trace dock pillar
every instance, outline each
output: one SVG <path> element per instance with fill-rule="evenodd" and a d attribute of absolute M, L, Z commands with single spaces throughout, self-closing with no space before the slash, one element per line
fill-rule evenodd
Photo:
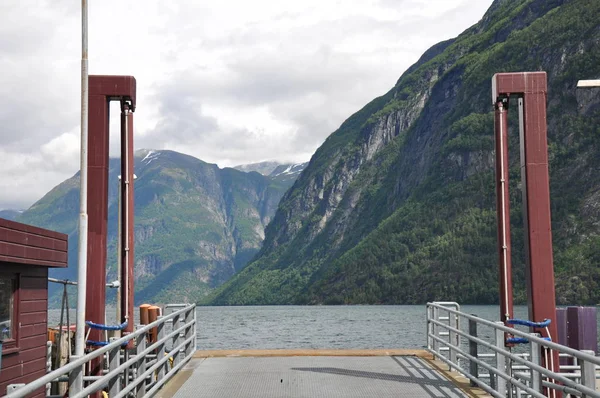
<path fill-rule="evenodd" d="M 498 111 L 499 107 L 507 111 L 511 97 L 517 99 L 519 119 L 522 187 L 526 256 L 526 279 L 529 315 L 529 320 L 539 322 L 548 319 L 552 321 L 548 328 L 538 330 L 546 337 L 551 337 L 553 341 L 558 341 L 552 244 L 547 139 L 546 105 L 547 95 L 547 76 L 545 72 L 523 72 L 521 73 L 498 73 L 492 79 L 492 100 L 496 108 L 496 125 L 507 125 L 500 120 L 501 116 Z M 499 211 L 499 237 L 503 233 L 501 224 L 509 219 L 509 212 L 507 207 L 502 208 L 502 203 L 498 203 Z M 543 366 L 558 373 L 559 362 L 558 353 L 553 351 L 551 357 Z M 510 240 L 499 240 L 499 252 L 510 253 Z M 501 297 L 503 304 L 512 297 L 505 297 L 511 290 L 501 284 Z M 495 154 L 497 158 L 508 159 L 508 147 L 503 145 L 500 153 Z M 500 275 L 510 272 L 500 255 Z M 496 175 L 506 180 L 507 170 L 498 170 L 498 162 Z M 501 137 L 500 143 L 508 142 Z M 507 251 L 501 246 L 509 246 Z M 507 160 L 503 165 L 508 168 Z M 499 133 L 496 131 L 497 143 Z M 508 187 L 504 184 L 502 191 Z"/>
<path fill-rule="evenodd" d="M 88 228 L 86 314 L 86 320 L 101 324 L 105 323 L 107 237 L 109 158 L 109 102 L 116 100 L 121 102 L 122 117 L 121 136 L 122 159 L 121 164 L 122 219 L 118 223 L 122 223 L 123 239 L 122 246 L 123 269 L 126 276 L 121 285 L 121 296 L 127 307 L 122 309 L 122 323 L 127 316 L 128 324 L 122 334 L 133 332 L 133 175 L 133 117 L 132 113 L 135 109 L 136 81 L 132 76 L 99 76 L 89 76 L 89 106 L 88 175 L 89 187 L 87 196 L 89 217 Z M 101 375 L 102 363 L 99 357 L 91 363 L 90 375 L 97 376 Z M 105 341 L 102 331 L 91 328 L 88 339 L 94 341 Z"/>

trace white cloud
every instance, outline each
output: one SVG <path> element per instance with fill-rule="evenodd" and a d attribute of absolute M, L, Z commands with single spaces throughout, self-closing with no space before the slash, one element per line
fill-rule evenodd
<path fill-rule="evenodd" d="M 138 106 L 135 116 L 136 146 L 178 150 L 223 166 L 276 158 L 287 161 L 304 161 L 350 115 L 372 99 L 390 89 L 404 70 L 418 59 L 426 49 L 435 43 L 455 36 L 480 19 L 493 0 L 371 0 L 367 1 L 309 0 L 297 2 L 275 0 L 239 1 L 180 0 L 175 2 L 152 0 L 90 2 L 89 62 L 91 74 L 130 74 L 136 77 L 138 84 Z M 0 161 L 0 208 L 28 206 L 54 186 L 75 173 L 79 168 L 80 3 L 66 0 L 3 0 L 0 4 Z M 118 154 L 118 142 L 113 138 L 110 151 Z M 113 107 L 113 126 L 117 126 L 117 107 Z"/>

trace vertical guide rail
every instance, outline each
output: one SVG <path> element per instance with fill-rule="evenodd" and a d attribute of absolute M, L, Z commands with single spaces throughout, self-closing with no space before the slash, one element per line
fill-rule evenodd
<path fill-rule="evenodd" d="M 88 96 L 89 90 L 88 67 L 88 7 L 87 0 L 82 0 L 82 48 L 81 71 L 81 110 L 80 175 L 80 205 L 78 251 L 78 281 L 76 329 L 75 355 L 71 357 L 72 362 L 84 356 L 85 340 L 86 289 L 87 269 L 87 242 L 88 226 L 87 203 L 88 155 L 87 151 L 88 145 Z M 80 369 L 71 373 L 70 393 L 75 394 L 83 389 L 83 365 Z"/>
<path fill-rule="evenodd" d="M 508 143 L 508 114 L 507 110 L 508 102 L 508 97 L 503 97 L 496 102 L 495 107 L 495 145 L 496 181 L 498 236 L 498 250 L 499 268 L 501 321 L 505 322 L 513 317 L 512 267 L 511 256 L 510 213 Z"/>

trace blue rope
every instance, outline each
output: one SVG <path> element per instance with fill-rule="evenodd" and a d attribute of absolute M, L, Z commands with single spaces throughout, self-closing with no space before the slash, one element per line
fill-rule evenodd
<path fill-rule="evenodd" d="M 109 342 L 103 341 L 99 341 L 87 340 L 86 343 L 87 345 L 96 346 L 105 346 L 109 344 Z"/>
<path fill-rule="evenodd" d="M 541 328 L 546 327 L 551 323 L 551 319 L 545 319 L 541 322 L 534 322 L 526 320 L 514 319 L 510 319 L 506 320 L 507 325 L 508 324 L 515 325 L 519 325 L 537 328 Z"/>
<path fill-rule="evenodd" d="M 507 338 L 506 342 L 508 343 L 517 344 L 528 344 L 529 342 L 529 340 L 525 338 L 519 337 L 514 337 L 510 338 Z M 548 337 L 543 337 L 543 339 L 547 341 L 551 341 L 552 340 Z"/>
<path fill-rule="evenodd" d="M 97 324 L 93 322 L 89 321 L 86 321 L 86 325 L 91 328 L 93 329 L 104 330 L 109 330 L 113 331 L 118 330 L 122 330 L 126 328 L 128 324 L 128 320 L 123 323 L 119 325 L 109 325 Z"/>

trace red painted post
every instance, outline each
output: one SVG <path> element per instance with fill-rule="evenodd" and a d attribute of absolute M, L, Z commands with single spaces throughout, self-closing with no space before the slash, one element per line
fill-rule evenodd
<path fill-rule="evenodd" d="M 109 141 L 109 105 L 106 96 L 99 90 L 94 77 L 90 75 L 89 108 L 88 176 L 88 235 L 86 311 L 86 321 L 104 324 L 105 320 L 104 312 L 105 300 L 107 225 Z M 104 340 L 103 332 L 92 328 L 87 339 L 97 341 Z M 99 375 L 101 361 L 96 361 L 92 366 L 92 374 Z"/>
<path fill-rule="evenodd" d="M 88 211 L 89 215 L 88 232 L 87 292 L 86 297 L 86 320 L 101 324 L 105 324 L 105 308 L 107 233 L 108 199 L 109 128 L 109 102 L 113 100 L 130 101 L 132 110 L 135 110 L 136 83 L 135 78 L 128 76 L 89 76 L 89 108 L 88 177 Z M 102 368 L 101 358 L 92 361 L 89 374 L 97 376 L 101 374 Z M 98 341 L 105 340 L 103 332 L 91 329 L 88 339 Z M 127 236 L 132 236 L 129 227 L 123 229 Z M 132 138 L 129 143 L 133 151 Z"/>
<path fill-rule="evenodd" d="M 521 168 L 524 218 L 526 234 L 525 238 L 526 254 L 526 280 L 528 297 L 529 319 L 538 322 L 549 318 L 553 321 L 547 329 L 538 330 L 545 336 L 549 335 L 554 341 L 558 341 L 552 244 L 550 210 L 546 112 L 547 86 L 547 77 L 545 72 L 525 72 L 523 73 L 497 73 L 492 80 L 494 104 L 501 98 L 514 96 L 519 98 L 521 158 Z M 545 364 L 546 368 L 558 371 L 558 352 L 553 352 L 552 358 Z"/>

